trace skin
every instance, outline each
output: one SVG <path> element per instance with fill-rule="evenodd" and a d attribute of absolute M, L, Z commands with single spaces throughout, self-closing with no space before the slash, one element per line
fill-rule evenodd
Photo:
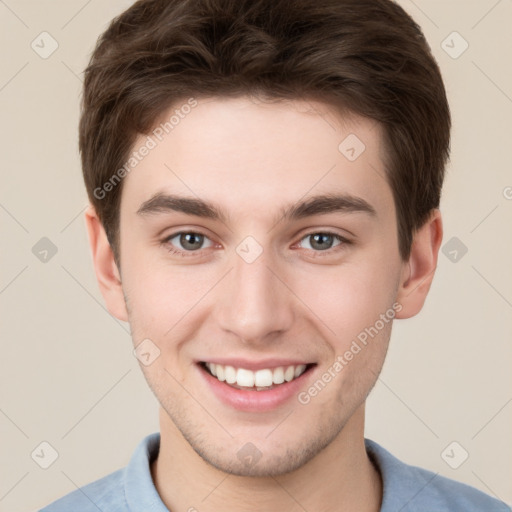
<path fill-rule="evenodd" d="M 157 489 L 169 510 L 231 511 L 340 510 L 379 511 L 382 497 L 382 481 L 364 449 L 364 401 L 376 381 L 385 358 L 391 332 L 391 321 L 305 406 L 295 397 L 270 412 L 241 412 L 219 401 L 202 379 L 196 361 L 229 356 L 257 360 L 269 357 L 295 358 L 317 364 L 305 377 L 301 392 L 310 388 L 364 329 L 375 324 L 381 315 L 398 303 L 396 318 L 408 318 L 420 312 L 432 281 L 442 237 L 441 215 L 438 209 L 415 235 L 409 260 L 404 262 L 399 256 L 395 207 L 384 167 L 381 126 L 358 116 L 338 116 L 332 107 L 318 102 L 292 101 L 269 102 L 245 98 L 200 98 L 196 107 L 125 178 L 120 209 L 120 270 L 116 265 L 104 231 L 92 207 L 85 213 L 98 281 L 109 311 L 120 320 L 129 321 L 135 346 L 148 337 L 160 350 L 160 356 L 149 366 L 140 365 L 160 405 L 161 453 L 150 469 Z M 363 199 L 375 209 L 375 216 L 362 211 L 335 211 L 292 220 L 282 218 L 281 209 L 315 195 L 335 192 Z M 223 221 L 173 211 L 139 214 L 139 207 L 159 192 L 208 200 L 227 213 Z M 337 148 L 349 134 L 356 134 L 367 148 L 355 161 L 349 161 Z M 250 234 L 263 251 L 256 260 L 248 264 L 235 249 Z M 180 244 L 180 237 L 168 238 L 180 231 L 205 234 L 203 245 L 191 250 Z M 249 441 L 262 453 L 257 464 L 245 466 L 236 454 Z M 330 237 L 320 250 L 309 235 L 326 232 L 345 237 L 351 244 Z M 185 256 L 170 253 L 171 248 L 187 252 Z M 141 146 L 146 136 L 140 137 L 133 148 Z"/>

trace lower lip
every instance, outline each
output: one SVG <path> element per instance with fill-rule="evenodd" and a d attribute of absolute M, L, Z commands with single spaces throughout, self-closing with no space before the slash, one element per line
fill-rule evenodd
<path fill-rule="evenodd" d="M 297 396 L 311 372 L 312 368 L 308 368 L 303 374 L 291 381 L 278 385 L 272 389 L 259 391 L 253 390 L 240 390 L 220 381 L 199 364 L 198 368 L 204 379 L 218 399 L 227 405 L 238 410 L 248 412 L 263 412 L 272 410 L 280 406 L 285 403 L 293 397 Z"/>

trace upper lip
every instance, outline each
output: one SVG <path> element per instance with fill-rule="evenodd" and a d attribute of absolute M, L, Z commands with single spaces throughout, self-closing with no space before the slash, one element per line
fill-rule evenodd
<path fill-rule="evenodd" d="M 295 359 L 288 359 L 274 358 L 256 361 L 242 358 L 213 358 L 209 359 L 202 359 L 197 362 L 219 364 L 225 366 L 231 366 L 237 368 L 241 368 L 253 371 L 264 369 L 272 369 L 280 367 L 296 366 L 301 365 L 309 365 L 313 364 L 309 361 Z"/>

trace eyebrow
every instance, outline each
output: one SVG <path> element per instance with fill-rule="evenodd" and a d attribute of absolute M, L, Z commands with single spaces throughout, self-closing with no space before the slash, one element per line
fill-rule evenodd
<path fill-rule="evenodd" d="M 275 223 L 285 220 L 297 220 L 312 216 L 338 212 L 345 213 L 363 213 L 373 216 L 378 215 L 372 205 L 362 198 L 347 194 L 324 194 L 311 197 L 285 207 L 281 209 Z M 228 216 L 221 208 L 210 202 L 197 198 L 158 193 L 143 203 L 137 211 L 137 215 L 150 215 L 174 211 L 227 223 Z"/>

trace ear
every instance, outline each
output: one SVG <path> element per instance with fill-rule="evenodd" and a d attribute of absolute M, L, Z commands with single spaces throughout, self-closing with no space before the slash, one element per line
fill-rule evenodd
<path fill-rule="evenodd" d="M 396 318 L 409 318 L 417 314 L 422 309 L 432 282 L 437 265 L 438 255 L 443 235 L 441 212 L 434 208 L 427 222 L 414 233 L 409 261 L 404 262 L 401 280 L 396 301 L 402 305 L 402 309 L 396 314 Z"/>
<path fill-rule="evenodd" d="M 122 288 L 120 273 L 114 258 L 113 252 L 109 243 L 104 229 L 92 205 L 90 205 L 85 213 L 85 218 L 97 281 L 101 292 L 104 298 L 108 311 L 119 320 L 128 322 L 128 316 Z"/>

